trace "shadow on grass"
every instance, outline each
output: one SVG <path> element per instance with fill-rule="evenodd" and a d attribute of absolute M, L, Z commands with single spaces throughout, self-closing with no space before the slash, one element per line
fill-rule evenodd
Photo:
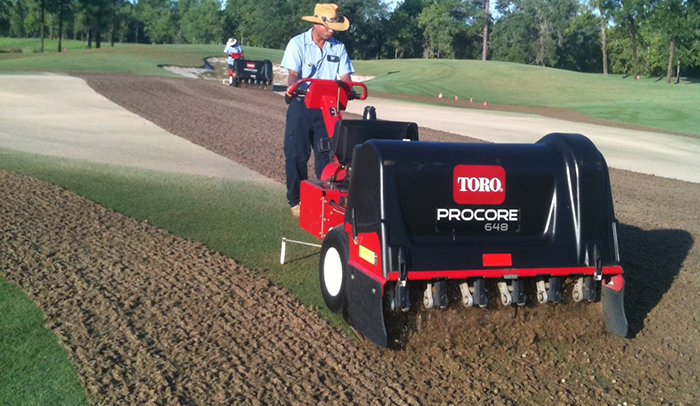
<path fill-rule="evenodd" d="M 670 288 L 690 250 L 694 243 L 691 233 L 681 230 L 657 230 L 647 231 L 633 226 L 621 224 L 619 230 L 620 249 L 625 273 L 625 310 L 629 325 L 629 337 L 635 337 L 644 327 L 644 321 L 647 316 L 659 303 L 664 295 Z"/>
<path fill-rule="evenodd" d="M 320 255 L 320 251 L 319 251 L 317 252 L 316 252 L 304 255 L 298 255 L 290 259 L 285 259 L 284 263 L 287 264 L 293 263 L 305 260 L 306 259 L 314 257 L 318 257 Z"/>

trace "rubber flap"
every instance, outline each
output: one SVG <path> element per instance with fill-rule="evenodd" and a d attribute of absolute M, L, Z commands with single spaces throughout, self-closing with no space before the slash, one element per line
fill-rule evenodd
<path fill-rule="evenodd" d="M 360 333 L 376 345 L 383 349 L 387 347 L 388 343 L 388 339 L 384 321 L 383 306 L 383 289 L 380 283 L 349 265 L 350 276 L 347 282 L 347 298 L 344 316 L 348 323 Z"/>

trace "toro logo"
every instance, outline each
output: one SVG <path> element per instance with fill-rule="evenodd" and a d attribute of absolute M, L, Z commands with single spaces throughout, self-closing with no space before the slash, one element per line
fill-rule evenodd
<path fill-rule="evenodd" d="M 246 68 L 251 69 L 255 69 L 256 67 L 254 62 L 247 62 L 246 64 Z"/>
<path fill-rule="evenodd" d="M 505 170 L 500 166 L 474 165 L 459 165 L 454 168 L 453 177 L 453 196 L 456 204 L 487 205 L 498 205 L 503 203 L 505 199 Z"/>

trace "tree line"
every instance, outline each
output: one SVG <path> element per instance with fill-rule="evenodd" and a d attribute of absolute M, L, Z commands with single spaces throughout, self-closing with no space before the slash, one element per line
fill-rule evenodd
<path fill-rule="evenodd" d="M 353 59 L 437 58 L 498 60 L 585 72 L 664 76 L 671 82 L 672 76 L 700 76 L 700 0 L 405 0 L 392 10 L 381 0 L 337 0 L 341 13 L 349 18 L 352 24 L 350 30 L 335 34 L 346 45 Z M 309 24 L 300 20 L 302 15 L 311 15 L 317 0 L 219 0 L 28 0 L 0 0 L 0 35 L 11 37 L 41 37 L 48 38 L 60 39 L 78 39 L 87 42 L 87 48 L 100 47 L 103 41 L 153 44 L 224 43 L 226 38 L 235 37 L 244 45 L 283 49 L 292 36 L 309 28 Z"/>

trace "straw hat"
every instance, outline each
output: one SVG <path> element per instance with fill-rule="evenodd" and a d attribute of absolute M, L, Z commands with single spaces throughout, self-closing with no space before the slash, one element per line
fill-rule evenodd
<path fill-rule="evenodd" d="M 236 44 L 237 42 L 238 41 L 234 38 L 229 38 L 227 42 L 227 46 L 232 46 Z"/>
<path fill-rule="evenodd" d="M 303 16 L 301 20 L 323 25 L 335 31 L 344 31 L 348 29 L 350 24 L 348 19 L 342 16 L 337 16 L 337 10 L 338 6 L 335 4 L 316 4 L 313 16 Z"/>

